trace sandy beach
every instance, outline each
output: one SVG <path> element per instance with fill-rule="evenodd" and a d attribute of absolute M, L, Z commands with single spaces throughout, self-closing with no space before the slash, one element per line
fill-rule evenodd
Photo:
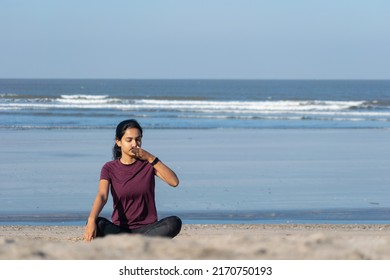
<path fill-rule="evenodd" d="M 44 260 L 91 260 L 98 259 L 107 260 L 130 259 L 197 259 L 231 259 L 306 260 L 347 260 L 372 259 L 377 260 L 390 259 L 390 225 L 348 225 L 280 224 L 276 225 L 226 224 L 215 225 L 195 224 L 193 225 L 184 225 L 181 234 L 174 239 L 156 238 L 149 238 L 138 235 L 129 235 L 111 236 L 95 240 L 91 243 L 83 242 L 82 237 L 84 228 L 80 226 L 0 226 L 0 259 L 17 260 L 39 259 Z"/>

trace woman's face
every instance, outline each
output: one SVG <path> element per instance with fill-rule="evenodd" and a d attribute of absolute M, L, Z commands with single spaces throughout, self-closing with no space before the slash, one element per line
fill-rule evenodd
<path fill-rule="evenodd" d="M 140 131 L 136 128 L 128 128 L 120 140 L 116 140 L 117 145 L 121 148 L 122 154 L 122 155 L 125 154 L 129 156 L 135 156 L 134 152 L 133 154 L 133 149 L 141 147 L 142 143 L 142 136 Z"/>

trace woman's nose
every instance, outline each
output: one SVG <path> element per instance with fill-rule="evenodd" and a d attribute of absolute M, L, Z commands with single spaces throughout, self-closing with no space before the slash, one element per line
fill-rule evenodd
<path fill-rule="evenodd" d="M 132 140 L 131 143 L 132 146 L 134 147 L 138 147 L 138 142 L 136 140 Z"/>

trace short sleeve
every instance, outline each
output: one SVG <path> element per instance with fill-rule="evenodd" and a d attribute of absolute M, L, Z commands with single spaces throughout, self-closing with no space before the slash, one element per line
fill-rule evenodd
<path fill-rule="evenodd" d="M 104 164 L 101 170 L 100 176 L 100 180 L 104 179 L 110 181 L 110 168 L 108 163 L 107 163 L 105 164 Z"/>

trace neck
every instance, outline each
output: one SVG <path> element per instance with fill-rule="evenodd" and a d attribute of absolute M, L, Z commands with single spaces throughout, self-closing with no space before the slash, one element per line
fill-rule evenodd
<path fill-rule="evenodd" d="M 122 164 L 128 165 L 132 164 L 137 160 L 134 158 L 126 158 L 122 157 L 119 159 Z"/>

